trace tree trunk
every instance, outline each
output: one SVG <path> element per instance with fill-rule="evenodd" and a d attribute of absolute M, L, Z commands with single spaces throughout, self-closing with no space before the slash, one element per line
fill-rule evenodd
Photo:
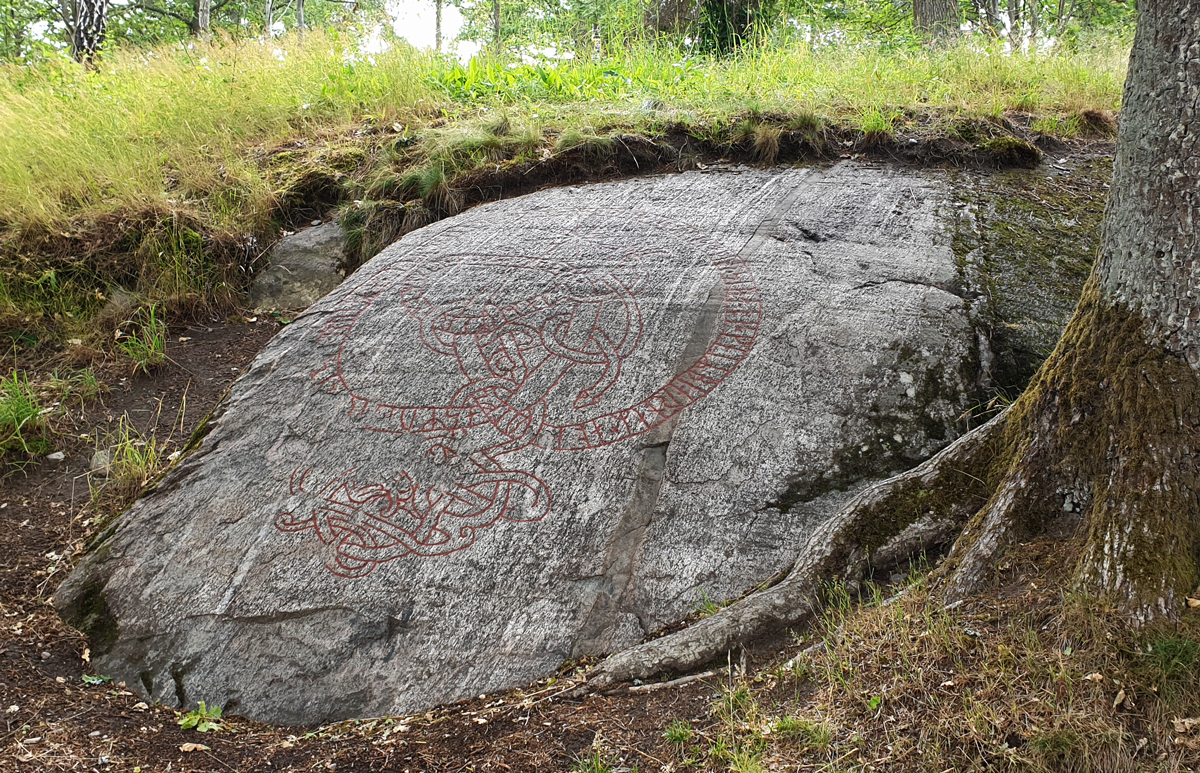
<path fill-rule="evenodd" d="M 502 50 L 501 21 L 501 17 L 500 0 L 492 0 L 493 29 L 494 31 L 494 49 L 495 55 L 499 56 Z"/>
<path fill-rule="evenodd" d="M 15 6 L 10 6 L 8 10 L 8 19 L 4 27 L 2 48 L 0 48 L 0 59 L 11 61 L 15 61 L 21 56 L 24 42 L 24 25 L 18 21 Z"/>
<path fill-rule="evenodd" d="M 306 28 L 305 19 L 305 0 L 296 0 L 297 18 L 297 32 L 300 39 L 303 40 L 303 34 Z"/>
<path fill-rule="evenodd" d="M 103 43 L 107 19 L 108 0 L 75 0 L 72 7 L 72 16 L 70 28 L 71 36 L 71 55 L 77 61 L 83 63 L 91 63 Z"/>
<path fill-rule="evenodd" d="M 194 19 L 193 34 L 204 37 L 209 34 L 211 27 L 211 18 L 212 0 L 195 0 L 194 11 Z"/>
<path fill-rule="evenodd" d="M 273 25 L 273 0 L 265 0 L 264 7 L 264 35 L 270 37 L 272 33 L 271 29 Z"/>
<path fill-rule="evenodd" d="M 435 50 L 440 54 L 442 50 L 442 16 L 443 0 L 436 0 L 435 5 Z"/>
<path fill-rule="evenodd" d="M 1200 469 L 1196 455 L 1200 430 L 1200 275 L 1192 273 L 1200 262 L 1200 77 L 1195 52 L 1200 46 L 1200 0 L 1147 0 L 1139 5 L 1139 20 L 1125 90 L 1112 187 L 1099 256 L 1079 304 L 1058 345 L 1019 400 L 1006 413 L 960 439 L 925 464 L 860 494 L 809 542 L 789 576 L 777 586 L 754 594 L 691 627 L 616 655 L 597 666 L 588 682 L 601 689 L 620 681 L 698 667 L 770 632 L 806 622 L 819 603 L 822 583 L 833 578 L 854 587 L 875 565 L 892 563 L 958 533 L 953 549 L 935 574 L 936 586 L 949 604 L 975 592 L 992 579 L 996 561 L 1012 543 L 1053 527 L 1067 527 L 1083 538 L 1073 579 L 1076 589 L 1114 604 L 1134 625 L 1173 615 L 1200 579 Z"/>
<path fill-rule="evenodd" d="M 987 27 L 990 34 L 995 37 L 999 37 L 1002 27 L 999 12 L 998 0 L 984 0 L 981 4 L 976 5 L 977 12 L 983 19 Z"/>
<path fill-rule="evenodd" d="M 1009 26 L 1009 40 L 1012 51 L 1017 52 L 1022 50 L 1022 4 L 1021 0 L 1008 0 L 1007 6 Z"/>
<path fill-rule="evenodd" d="M 984 527 L 980 536 L 1026 532 L 1031 512 L 1049 518 L 1044 499 L 1036 510 L 1027 510 L 1040 493 L 1081 510 L 1088 536 L 1076 575 L 1080 589 L 1110 597 L 1135 624 L 1174 614 L 1178 603 L 1200 580 L 1200 487 L 1195 450 L 1200 436 L 1200 277 L 1192 272 L 1200 256 L 1200 119 L 1200 72 L 1193 53 L 1200 45 L 1200 11 L 1195 0 L 1157 0 L 1142 4 L 1124 95 L 1117 153 L 1100 254 L 1080 304 L 1059 345 L 1021 400 L 1020 433 L 1028 450 L 1013 462 L 1037 470 L 1012 506 L 996 509 L 995 528 Z M 988 555 L 995 553 L 966 533 L 947 584 L 952 596 L 969 592 L 986 579 Z"/>
<path fill-rule="evenodd" d="M 913 0 L 914 28 L 925 39 L 932 42 L 942 42 L 956 37 L 959 33 L 960 21 L 959 8 L 956 0 Z"/>

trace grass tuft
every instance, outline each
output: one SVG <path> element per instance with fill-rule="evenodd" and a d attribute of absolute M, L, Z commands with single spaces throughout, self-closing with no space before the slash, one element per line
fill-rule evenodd
<path fill-rule="evenodd" d="M 780 127 L 764 123 L 757 126 L 753 134 L 753 148 L 755 157 L 760 163 L 769 164 L 774 163 L 778 156 L 780 147 L 780 141 L 783 131 Z"/>
<path fill-rule="evenodd" d="M 781 741 L 795 743 L 806 749 L 810 749 L 814 751 L 823 751 L 830 745 L 833 736 L 831 728 L 823 722 L 813 721 L 793 716 L 785 716 L 776 721 L 772 734 Z"/>
<path fill-rule="evenodd" d="M 49 451 L 51 447 L 45 435 L 46 428 L 42 406 L 24 371 L 14 371 L 7 377 L 0 380 L 0 457 L 16 454 L 31 456 L 43 454 Z"/>
<path fill-rule="evenodd" d="M 1042 159 L 1042 153 L 1037 147 L 1019 138 L 1008 136 L 990 138 L 980 143 L 978 147 L 988 155 L 996 166 L 1003 167 L 1036 168 Z"/>
<path fill-rule="evenodd" d="M 689 724 L 681 720 L 675 720 L 668 725 L 663 734 L 668 743 L 681 747 L 688 742 L 694 737 L 695 733 Z"/>
<path fill-rule="evenodd" d="M 802 111 L 792 117 L 785 123 L 784 128 L 790 131 L 795 131 L 800 133 L 808 139 L 813 140 L 817 139 L 823 130 L 824 126 L 824 122 L 817 114 L 807 111 Z"/>
<path fill-rule="evenodd" d="M 863 141 L 868 146 L 882 145 L 891 141 L 893 137 L 896 123 L 899 117 L 897 113 L 873 107 L 869 107 L 860 113 L 858 120 L 859 127 L 863 134 Z"/>
<path fill-rule="evenodd" d="M 598 749 L 593 748 L 587 753 L 576 758 L 575 763 L 572 768 L 573 773 L 614 773 L 615 767 L 611 761 Z"/>
<path fill-rule="evenodd" d="M 139 370 L 147 373 L 157 368 L 166 362 L 166 327 L 155 303 L 138 309 L 136 313 L 119 326 L 116 333 L 116 347 L 118 352 L 132 362 L 135 375 Z"/>

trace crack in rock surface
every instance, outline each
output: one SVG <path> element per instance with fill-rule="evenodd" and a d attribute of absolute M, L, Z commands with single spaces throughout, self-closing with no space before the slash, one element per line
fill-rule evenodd
<path fill-rule="evenodd" d="M 956 417 L 977 401 L 978 337 L 939 212 L 947 199 L 934 178 L 846 163 L 824 170 L 750 171 L 737 176 L 684 174 L 552 190 L 490 204 L 412 233 L 376 257 L 280 333 L 261 353 L 213 417 L 204 444 L 140 501 L 63 585 L 56 600 L 65 617 L 91 634 L 94 667 L 171 706 L 199 700 L 272 723 L 314 723 L 348 717 L 408 712 L 540 679 L 569 658 L 618 650 L 689 614 L 701 592 L 713 600 L 736 597 L 790 565 L 805 537 L 861 485 L 925 458 L 957 436 Z"/>

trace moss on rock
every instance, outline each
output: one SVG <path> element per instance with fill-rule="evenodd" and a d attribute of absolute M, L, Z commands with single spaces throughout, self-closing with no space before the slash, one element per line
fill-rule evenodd
<path fill-rule="evenodd" d="M 955 184 L 959 207 L 952 221 L 952 246 L 969 288 L 983 297 L 981 312 L 993 351 L 992 380 L 997 393 L 1011 398 L 1020 393 L 1054 347 L 1076 305 L 1095 258 L 1112 160 L 1097 158 L 1050 170 L 1001 172 L 988 175 L 963 173 Z"/>

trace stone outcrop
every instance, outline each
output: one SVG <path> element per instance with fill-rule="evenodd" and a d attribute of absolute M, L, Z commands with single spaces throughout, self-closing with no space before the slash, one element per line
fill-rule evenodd
<path fill-rule="evenodd" d="M 271 249 L 268 267 L 256 275 L 250 293 L 250 303 L 256 309 L 270 310 L 305 309 L 343 282 L 345 238 L 340 225 L 332 222 L 305 229 L 285 237 Z"/>
<path fill-rule="evenodd" d="M 806 536 L 859 486 L 929 456 L 958 434 L 957 416 L 976 402 L 982 364 L 987 364 L 939 211 L 946 199 L 936 183 L 914 174 L 843 164 L 830 169 L 693 173 L 543 192 L 487 205 L 407 235 L 302 314 L 265 348 L 212 417 L 199 447 L 130 510 L 61 588 L 56 600 L 65 617 L 91 634 L 94 667 L 171 706 L 210 705 L 276 723 L 303 723 L 417 710 L 550 675 L 567 658 L 617 650 L 690 613 L 700 597 L 733 598 L 791 565 Z"/>

